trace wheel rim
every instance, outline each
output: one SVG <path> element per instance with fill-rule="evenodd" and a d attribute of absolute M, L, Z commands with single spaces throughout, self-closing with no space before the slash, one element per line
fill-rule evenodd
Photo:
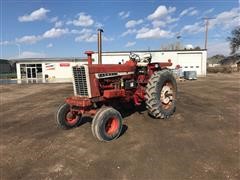
<path fill-rule="evenodd" d="M 111 119 L 110 117 L 106 123 L 105 128 L 105 132 L 109 135 L 117 134 L 115 133 L 118 131 L 119 123 L 118 119 L 115 117 L 111 117 Z"/>
<path fill-rule="evenodd" d="M 172 106 L 174 98 L 174 92 L 172 83 L 168 82 L 166 82 L 163 86 L 160 93 L 160 100 L 164 109 L 168 109 Z"/>
<path fill-rule="evenodd" d="M 78 116 L 73 114 L 70 112 L 68 112 L 65 119 L 68 124 L 71 125 L 75 125 L 76 124 L 78 120 Z"/>

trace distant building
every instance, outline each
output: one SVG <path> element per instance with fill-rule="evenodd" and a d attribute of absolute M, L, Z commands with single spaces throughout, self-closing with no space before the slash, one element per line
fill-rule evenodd
<path fill-rule="evenodd" d="M 11 65 L 8 60 L 2 59 L 0 59 L 0 74 L 6 73 L 10 73 L 11 71 Z"/>
<path fill-rule="evenodd" d="M 221 65 L 219 64 L 212 64 L 208 63 L 208 67 L 216 67 Z"/>

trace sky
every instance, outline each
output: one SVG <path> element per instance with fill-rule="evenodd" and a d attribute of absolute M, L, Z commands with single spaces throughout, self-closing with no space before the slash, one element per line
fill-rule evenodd
<path fill-rule="evenodd" d="M 84 52 L 87 50 L 97 51 L 97 28 L 104 28 L 103 39 L 103 51 L 142 50 L 156 50 L 168 45 L 179 41 L 185 46 L 190 47 L 194 47 L 198 46 L 204 49 L 205 25 L 204 17 L 209 17 L 208 49 L 208 56 L 219 54 L 228 55 L 230 51 L 226 38 L 231 35 L 231 31 L 235 28 L 240 26 L 240 9 L 238 0 L 180 0 L 164 0 L 160 1 L 150 0 L 105 0 L 101 1 L 93 0 L 33 0 L 0 0 L 0 23 L 1 27 L 0 52 L 0 58 L 7 58 L 54 57 L 85 57 Z M 181 38 L 177 39 L 178 35 Z"/>

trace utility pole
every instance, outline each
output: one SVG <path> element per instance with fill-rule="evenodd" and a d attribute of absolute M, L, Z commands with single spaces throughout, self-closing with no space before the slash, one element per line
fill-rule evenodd
<path fill-rule="evenodd" d="M 14 44 L 18 47 L 18 58 L 20 58 L 21 50 L 20 44 L 16 44 L 18 43 Z"/>
<path fill-rule="evenodd" d="M 208 32 L 209 20 L 212 19 L 216 19 L 214 18 L 204 17 L 206 18 L 202 18 L 205 20 L 205 46 L 204 46 L 206 50 L 207 48 L 208 36 Z"/>
<path fill-rule="evenodd" d="M 206 23 L 205 28 L 205 47 L 204 45 L 205 49 L 207 49 L 207 45 L 208 35 L 208 31 L 209 19 L 205 19 Z"/>

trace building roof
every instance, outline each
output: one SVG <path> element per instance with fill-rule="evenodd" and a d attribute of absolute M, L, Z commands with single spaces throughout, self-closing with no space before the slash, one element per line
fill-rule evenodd
<path fill-rule="evenodd" d="M 57 58 L 26 58 L 12 59 L 10 60 L 17 62 L 44 62 L 55 61 L 59 61 L 57 62 L 62 61 L 79 62 L 83 62 L 87 61 L 87 58 L 83 58 L 75 57 L 77 58 L 73 57 L 59 58 L 55 57 Z"/>
<path fill-rule="evenodd" d="M 0 64 L 9 64 L 9 61 L 5 59 L 0 59 Z"/>
<path fill-rule="evenodd" d="M 135 52 L 133 53 L 137 52 L 135 53 L 140 52 L 183 52 L 187 51 L 187 52 L 191 51 L 196 52 L 196 51 L 198 52 L 207 51 L 207 49 L 196 50 L 192 49 L 184 49 L 180 50 L 130 50 L 126 51 L 128 50 L 124 51 L 104 51 L 101 53 L 126 53 Z M 96 50 L 94 53 L 98 53 Z"/>

